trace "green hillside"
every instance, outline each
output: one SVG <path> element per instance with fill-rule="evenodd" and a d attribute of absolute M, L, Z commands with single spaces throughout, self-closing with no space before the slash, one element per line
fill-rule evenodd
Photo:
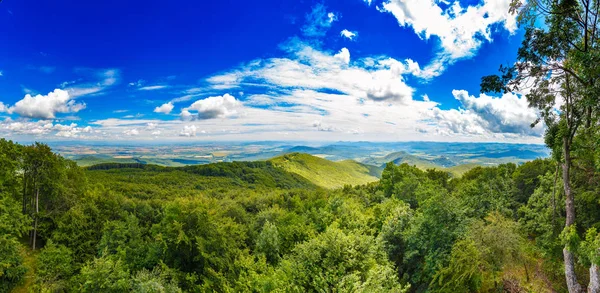
<path fill-rule="evenodd" d="M 350 160 L 335 162 L 307 154 L 297 153 L 291 153 L 268 160 L 274 163 L 273 164 L 282 168 L 289 172 L 297 174 L 307 179 L 317 185 L 328 188 L 336 188 L 341 187 L 347 184 L 356 185 L 364 184 L 376 181 L 381 173 L 381 169 L 377 167 L 363 164 Z"/>
<path fill-rule="evenodd" d="M 378 157 L 370 158 L 366 159 L 363 163 L 376 166 L 383 166 L 389 162 L 393 162 L 397 165 L 404 163 L 417 167 L 424 170 L 426 169 L 439 168 L 439 166 L 432 162 L 418 157 L 402 151 L 400 152 L 394 152 L 387 155 L 383 157 Z"/>
<path fill-rule="evenodd" d="M 470 163 L 472 164 L 464 164 L 446 168 L 435 168 L 438 169 L 443 170 L 448 172 L 452 174 L 453 177 L 459 177 L 463 175 L 463 174 L 476 167 L 482 167 L 480 166 L 482 165 Z"/>

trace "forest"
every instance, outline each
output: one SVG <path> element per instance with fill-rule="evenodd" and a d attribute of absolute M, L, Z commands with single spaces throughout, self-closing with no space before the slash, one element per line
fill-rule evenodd
<path fill-rule="evenodd" d="M 268 161 L 223 163 L 182 167 L 165 167 L 137 164 L 104 164 L 82 168 L 54 153 L 45 144 L 22 145 L 0 139 L 0 292 L 17 292 L 500 292 L 566 292 L 562 247 L 567 246 L 577 258 L 574 270 L 583 281 L 591 277 L 586 268 L 598 262 L 600 241 L 597 231 L 600 221 L 598 173 L 591 164 L 598 161 L 599 152 L 576 153 L 581 158 L 570 173 L 577 213 L 574 225 L 564 229 L 566 216 L 564 184 L 560 181 L 560 166 L 551 158 L 524 163 L 474 168 L 456 179 L 445 171 L 423 170 L 407 165 L 387 164 L 378 182 L 333 189 L 321 187 Z"/>

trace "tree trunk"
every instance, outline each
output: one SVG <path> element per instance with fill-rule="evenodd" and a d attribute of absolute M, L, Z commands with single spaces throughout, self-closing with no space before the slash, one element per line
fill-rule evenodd
<path fill-rule="evenodd" d="M 588 293 L 599 293 L 600 291 L 600 272 L 598 267 L 596 264 L 592 264 L 589 270 L 590 272 L 590 281 L 588 287 Z"/>
<path fill-rule="evenodd" d="M 32 250 L 35 250 L 36 248 L 37 227 L 38 222 L 39 204 L 39 187 L 36 191 L 36 195 L 35 202 L 36 210 L 34 224 L 33 239 Z"/>
<path fill-rule="evenodd" d="M 23 204 L 22 211 L 22 212 L 24 215 L 27 214 L 27 210 L 26 208 L 27 206 L 27 201 L 26 203 L 27 197 L 26 198 L 27 188 L 27 184 L 26 175 L 25 177 L 26 172 L 24 170 L 23 177 L 23 199 L 22 206 Z"/>
<path fill-rule="evenodd" d="M 563 175 L 564 188 L 566 199 L 566 218 L 565 229 L 575 224 L 575 216 L 574 195 L 573 195 L 570 183 L 570 168 L 571 164 L 570 151 L 570 144 L 569 137 L 565 137 L 563 140 L 564 162 L 562 167 Z M 575 271 L 575 263 L 573 254 L 565 247 L 563 251 L 565 270 L 565 275 L 569 293 L 582 293 L 582 286 L 578 283 Z"/>

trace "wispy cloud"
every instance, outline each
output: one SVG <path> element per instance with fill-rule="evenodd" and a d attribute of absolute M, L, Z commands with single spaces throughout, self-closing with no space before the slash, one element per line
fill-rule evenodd
<path fill-rule="evenodd" d="M 151 91 L 165 89 L 169 87 L 168 85 L 151 85 L 153 86 L 148 86 L 140 87 L 139 90 L 146 91 Z"/>
<path fill-rule="evenodd" d="M 312 11 L 305 16 L 305 24 L 301 29 L 304 36 L 309 37 L 321 37 L 325 36 L 327 32 L 331 27 L 333 23 L 338 20 L 338 16 L 336 13 L 327 11 L 327 7 L 321 3 L 317 3 L 312 9 Z"/>

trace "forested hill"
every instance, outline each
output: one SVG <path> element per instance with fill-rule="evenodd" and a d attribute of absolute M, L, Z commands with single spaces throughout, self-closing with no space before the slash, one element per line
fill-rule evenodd
<path fill-rule="evenodd" d="M 381 174 L 382 169 L 377 167 L 363 164 L 350 160 L 335 162 L 307 154 L 299 153 L 290 153 L 269 160 L 269 162 L 288 171 L 302 176 L 317 185 L 327 188 L 338 188 L 348 184 L 353 185 L 359 185 L 377 181 Z"/>
<path fill-rule="evenodd" d="M 174 168 L 137 164 L 104 164 L 85 169 L 55 154 L 44 144 L 24 146 L 0 139 L 0 292 L 244 292 L 498 292 L 561 292 L 565 290 L 564 273 L 561 267 L 562 248 L 561 233 L 564 223 L 563 193 L 555 185 L 556 164 L 549 160 L 537 160 L 518 166 L 512 164 L 472 169 L 459 178 L 452 178 L 447 172 L 432 170 L 424 171 L 409 165 L 386 164 L 379 180 L 366 184 L 327 190 L 296 174 L 285 171 L 275 162 L 225 163 Z M 584 172 L 574 171 L 577 193 L 591 195 L 580 198 L 577 222 L 585 231 L 600 220 L 598 202 L 593 195 L 599 191 L 597 185 L 586 185 Z M 592 239 L 578 239 L 582 254 L 594 243 Z M 581 262 L 576 268 L 584 273 L 586 264 Z"/>
<path fill-rule="evenodd" d="M 221 187 L 225 188 L 234 186 L 248 188 L 299 188 L 314 189 L 315 185 L 303 177 L 293 173 L 288 172 L 268 161 L 259 161 L 255 162 L 244 162 L 216 163 L 204 165 L 197 165 L 181 167 L 166 167 L 136 163 L 106 163 L 94 165 L 86 168 L 92 174 L 99 174 L 93 171 L 110 171 L 109 174 L 127 174 L 131 177 L 134 173 L 138 178 L 148 174 L 154 174 L 157 176 L 162 173 L 176 173 L 178 176 L 200 178 L 208 184 L 206 186 L 198 182 L 194 182 L 197 189 L 214 189 L 217 187 Z M 168 177 L 173 177 L 173 174 L 165 174 L 159 176 Z M 150 182 L 155 184 L 158 182 Z"/>

